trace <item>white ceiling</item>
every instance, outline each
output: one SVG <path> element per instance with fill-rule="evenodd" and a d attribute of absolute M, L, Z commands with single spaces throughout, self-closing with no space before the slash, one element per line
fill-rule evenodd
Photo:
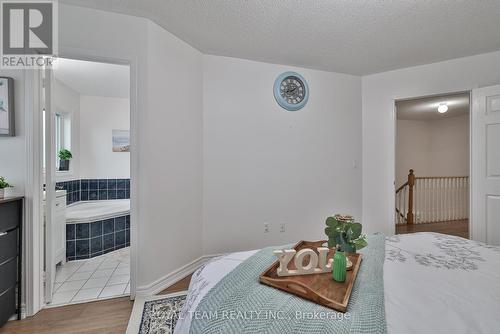
<path fill-rule="evenodd" d="M 399 101 L 396 102 L 397 119 L 410 120 L 429 121 L 460 116 L 469 113 L 470 108 L 469 105 L 469 93 L 462 93 L 460 94 L 444 95 L 407 100 Z M 442 114 L 437 112 L 437 107 L 442 103 L 448 104 L 448 112 Z"/>
<path fill-rule="evenodd" d="M 172 33 L 206 54 L 220 55 L 362 75 L 500 50 L 500 30 L 498 24 L 500 13 L 500 0 L 481 0 L 423 1 L 416 0 L 376 1 L 290 0 L 286 1 L 268 0 L 208 0 L 61 0 L 61 2 L 150 18 Z"/>
<path fill-rule="evenodd" d="M 120 65 L 77 60 L 58 58 L 54 65 L 54 77 L 82 95 L 127 98 L 129 97 L 129 67 L 124 65 Z"/>

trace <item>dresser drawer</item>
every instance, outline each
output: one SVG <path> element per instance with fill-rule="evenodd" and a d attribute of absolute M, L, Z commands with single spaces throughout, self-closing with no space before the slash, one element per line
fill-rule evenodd
<path fill-rule="evenodd" d="M 6 323 L 12 315 L 16 313 L 16 287 L 12 287 L 7 290 L 0 293 L 0 326 Z"/>
<path fill-rule="evenodd" d="M 0 294 L 4 292 L 6 290 L 12 287 L 15 287 L 17 278 L 17 258 L 15 258 L 1 265 L 0 266 Z"/>
<path fill-rule="evenodd" d="M 17 244 L 18 228 L 9 232 L 0 232 L 0 264 L 1 264 L 17 256 Z"/>
<path fill-rule="evenodd" d="M 17 227 L 21 220 L 20 214 L 21 214 L 22 201 L 20 200 L 10 202 L 2 203 L 0 205 L 0 232 L 2 232 L 13 229 Z"/>

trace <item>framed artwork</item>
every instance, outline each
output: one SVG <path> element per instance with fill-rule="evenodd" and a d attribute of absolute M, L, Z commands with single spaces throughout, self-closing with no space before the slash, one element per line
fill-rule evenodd
<path fill-rule="evenodd" d="M 14 103 L 14 79 L 7 77 L 0 77 L 0 136 L 15 136 L 15 128 Z"/>
<path fill-rule="evenodd" d="M 112 130 L 112 151 L 115 152 L 130 152 L 130 131 L 128 130 Z"/>

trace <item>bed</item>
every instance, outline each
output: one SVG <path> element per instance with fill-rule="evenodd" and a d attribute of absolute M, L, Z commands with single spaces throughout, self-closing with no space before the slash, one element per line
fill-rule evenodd
<path fill-rule="evenodd" d="M 434 233 L 417 233 L 386 237 L 383 264 L 383 306 L 385 317 L 384 331 L 388 333 L 420 333 L 424 332 L 445 333 L 497 333 L 500 327 L 500 247 L 491 246 L 458 237 Z M 175 328 L 175 334 L 196 333 L 196 324 L 204 319 L 193 316 L 207 298 L 218 298 L 216 294 L 225 289 L 225 277 L 237 271 L 240 266 L 257 254 L 259 250 L 233 253 L 211 260 L 194 274 L 190 284 L 187 298 Z M 286 294 L 276 289 L 275 294 Z M 244 331 L 240 328 L 232 332 Z"/>

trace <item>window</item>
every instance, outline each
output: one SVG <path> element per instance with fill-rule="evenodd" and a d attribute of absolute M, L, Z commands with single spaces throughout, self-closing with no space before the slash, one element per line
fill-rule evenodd
<path fill-rule="evenodd" d="M 58 172 L 59 166 L 58 152 L 62 149 L 67 149 L 71 151 L 71 145 L 72 127 L 71 114 L 67 113 L 56 113 L 54 119 L 55 155 L 55 168 Z M 43 116 L 42 120 L 43 124 L 43 158 L 46 157 L 45 146 L 46 133 L 45 116 L 45 109 L 43 109 Z M 45 158 L 43 160 L 43 169 L 45 173 L 46 167 L 46 163 Z"/>
<path fill-rule="evenodd" d="M 55 157 L 56 161 L 55 162 L 56 170 L 60 169 L 59 168 L 59 163 L 58 152 L 62 149 L 66 149 L 71 150 L 71 118 L 70 114 L 66 113 L 56 113 L 55 116 L 54 128 L 55 142 Z"/>

